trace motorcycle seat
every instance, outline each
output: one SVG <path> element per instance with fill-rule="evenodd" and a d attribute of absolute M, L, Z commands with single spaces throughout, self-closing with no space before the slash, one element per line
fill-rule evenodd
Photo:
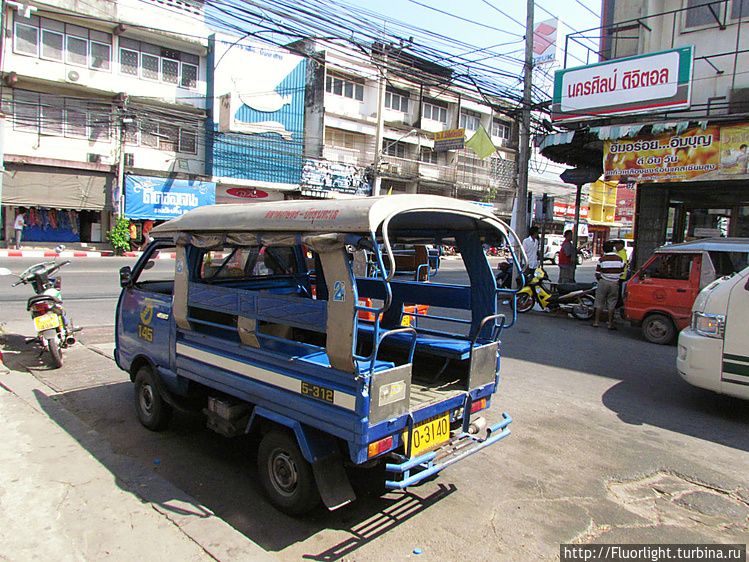
<path fill-rule="evenodd" d="M 562 283 L 557 285 L 557 290 L 560 295 L 568 294 L 574 291 L 583 290 L 588 290 L 593 288 L 595 284 L 593 283 Z"/>
<path fill-rule="evenodd" d="M 49 295 L 37 295 L 29 298 L 27 305 L 27 310 L 30 310 L 32 306 L 38 302 L 47 301 L 52 301 L 57 304 L 63 303 L 61 299 L 53 297 Z"/>

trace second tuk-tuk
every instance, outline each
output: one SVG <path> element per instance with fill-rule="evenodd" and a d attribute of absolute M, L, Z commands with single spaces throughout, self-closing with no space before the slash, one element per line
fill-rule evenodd
<path fill-rule="evenodd" d="M 483 244 L 521 246 L 511 228 L 479 206 L 438 196 L 406 195 L 331 201 L 299 201 L 201 207 L 151 230 L 154 240 L 134 267 L 120 270 L 122 290 L 117 309 L 115 355 L 118 366 L 128 372 L 135 385 L 135 407 L 141 424 L 155 431 L 167 426 L 173 408 L 205 412 L 209 427 L 226 437 L 259 431 L 258 468 L 262 486 L 273 504 L 288 514 L 302 514 L 321 501 L 332 510 L 355 498 L 346 471 L 347 467 L 385 467 L 387 489 L 405 489 L 507 436 L 511 418 L 506 414 L 488 428 L 482 416 L 498 387 L 499 334 L 515 320 L 497 312 L 497 301 L 513 297 L 514 291 L 497 288 L 492 270 L 483 251 Z M 468 279 L 446 283 L 398 278 L 385 264 L 394 264 L 393 244 L 447 244 L 458 248 Z M 173 253 L 175 260 L 158 260 L 159 253 Z"/>

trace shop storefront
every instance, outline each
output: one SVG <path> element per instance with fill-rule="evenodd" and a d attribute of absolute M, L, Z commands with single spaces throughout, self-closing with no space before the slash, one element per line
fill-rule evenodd
<path fill-rule="evenodd" d="M 112 176 L 104 173 L 7 163 L 3 178 L 3 190 L 2 195 L 4 239 L 8 240 L 7 234 L 13 232 L 12 227 L 15 217 L 20 210 L 27 212 L 23 239 L 24 243 L 38 242 L 53 243 L 102 242 L 102 221 L 106 222 L 106 214 L 112 210 L 111 195 Z"/>

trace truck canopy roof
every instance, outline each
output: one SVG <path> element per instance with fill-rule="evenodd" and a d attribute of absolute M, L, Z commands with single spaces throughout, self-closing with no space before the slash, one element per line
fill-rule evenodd
<path fill-rule="evenodd" d="M 749 252 L 749 238 L 726 238 L 716 237 L 662 246 L 655 250 L 655 253 L 693 253 L 703 251 L 742 252 Z"/>
<path fill-rule="evenodd" d="M 432 195 L 390 195 L 337 200 L 301 200 L 261 203 L 212 205 L 198 208 L 154 228 L 150 234 L 156 238 L 176 238 L 181 234 L 216 234 L 229 232 L 246 233 L 306 234 L 323 233 L 368 234 L 385 230 L 406 230 L 416 233 L 420 231 L 448 231 L 477 230 L 491 236 L 500 233 L 510 240 L 514 234 L 510 228 L 488 210 L 470 202 Z"/>

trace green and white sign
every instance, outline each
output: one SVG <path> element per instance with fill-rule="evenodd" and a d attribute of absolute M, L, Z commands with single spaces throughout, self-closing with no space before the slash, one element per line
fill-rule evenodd
<path fill-rule="evenodd" d="M 556 71 L 551 119 L 555 122 L 588 119 L 609 116 L 688 108 L 690 104 L 693 57 L 693 46 L 619 59 L 590 65 Z"/>

